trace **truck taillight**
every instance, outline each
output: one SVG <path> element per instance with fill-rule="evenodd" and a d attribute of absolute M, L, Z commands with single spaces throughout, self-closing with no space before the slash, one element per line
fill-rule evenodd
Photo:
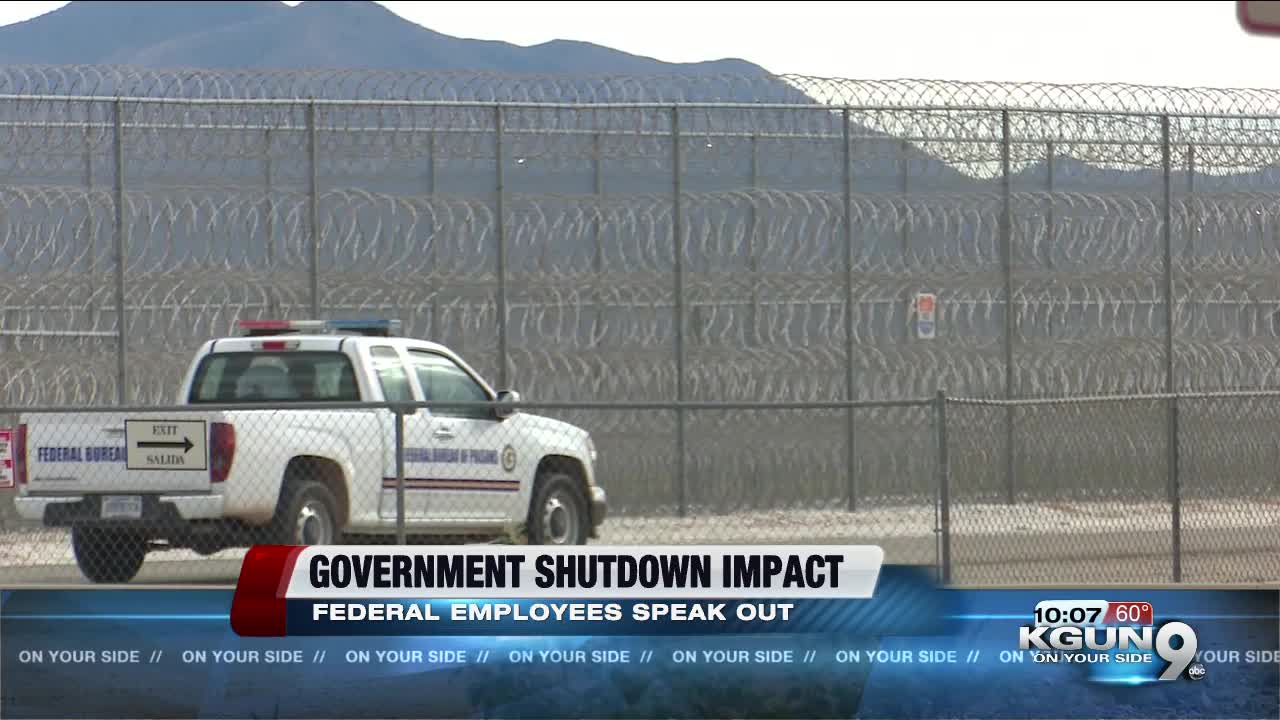
<path fill-rule="evenodd" d="M 13 429 L 12 442 L 12 455 L 15 483 L 19 486 L 26 485 L 28 481 L 27 446 L 27 426 L 22 424 Z"/>
<path fill-rule="evenodd" d="M 228 423 L 215 422 L 210 425 L 210 483 L 220 483 L 225 481 L 230 473 L 236 450 L 236 436 L 234 426 Z"/>

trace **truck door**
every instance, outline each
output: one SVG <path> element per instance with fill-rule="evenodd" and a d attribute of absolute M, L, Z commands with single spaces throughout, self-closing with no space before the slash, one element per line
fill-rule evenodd
<path fill-rule="evenodd" d="M 405 517 L 407 523 L 442 518 L 421 488 L 418 479 L 422 477 L 424 470 L 415 449 L 427 446 L 430 432 L 430 418 L 424 411 L 404 416 L 405 473 Z M 372 366 L 385 401 L 411 403 L 416 401 L 405 362 L 399 351 L 391 346 L 374 346 L 370 351 Z M 394 523 L 397 517 L 396 449 L 394 442 L 394 424 L 388 423 L 389 433 L 382 480 L 378 498 L 379 516 L 383 521 Z"/>
<path fill-rule="evenodd" d="M 429 406 L 430 445 L 421 451 L 430 455 L 429 474 L 422 482 L 429 490 L 432 504 L 447 517 L 480 521 L 513 520 L 519 504 L 520 477 L 527 463 L 537 461 L 528 457 L 530 448 L 487 408 L 454 408 Z M 486 403 L 492 400 L 482 385 L 449 357 L 432 351 L 410 349 L 407 354 L 427 403 Z"/>

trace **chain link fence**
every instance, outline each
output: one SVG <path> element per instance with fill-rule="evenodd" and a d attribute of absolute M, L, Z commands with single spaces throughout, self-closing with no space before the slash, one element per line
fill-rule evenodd
<path fill-rule="evenodd" d="M 1018 397 L 1274 388 L 1279 366 L 1275 175 L 1280 138 L 1275 92 L 926 82 L 875 82 L 783 76 L 521 78 L 376 72 L 156 72 L 114 68 L 9 68 L 0 75 L 0 296 L 0 400 L 12 404 L 168 403 L 195 344 L 226 333 L 237 318 L 397 316 L 411 335 L 433 338 L 468 354 L 488 375 L 549 400 L 794 401 L 864 400 L 925 396 L 940 386 L 970 397 Z M 939 296 L 936 338 L 916 337 L 912 300 L 919 291 Z"/>
<path fill-rule="evenodd" d="M 665 544 L 873 543 L 885 548 L 888 562 L 933 566 L 942 580 L 955 584 L 1270 583 L 1280 581 L 1275 528 L 1280 527 L 1279 393 L 1231 393 L 1101 397 L 1019 401 L 952 398 L 884 403 L 592 403 L 522 403 L 521 411 L 499 418 L 494 403 L 247 405 L 5 411 L 24 424 L 25 476 L 15 501 L 28 520 L 5 528 L 0 582 L 76 583 L 139 574 L 143 582 L 231 582 L 238 572 L 240 554 L 249 543 L 442 542 Z M 997 441 L 1010 410 L 1019 416 L 1014 462 L 1035 475 L 1011 506 L 1005 499 L 1005 450 Z M 848 485 L 854 478 L 876 478 L 880 483 L 861 488 L 857 508 L 848 507 Z M 846 424 L 852 415 L 860 444 L 850 449 Z M 154 461 L 177 471 L 129 470 Z"/>
<path fill-rule="evenodd" d="M 153 549 L 142 579 L 180 581 L 236 577 L 239 554 L 252 542 L 283 543 L 382 542 L 496 542 L 644 544 L 884 542 L 901 562 L 932 564 L 934 512 L 927 499 L 936 483 L 928 401 L 859 404 L 685 403 L 522 404 L 522 411 L 508 417 L 494 415 L 501 404 L 252 404 L 4 411 L 22 430 L 13 455 L 26 458 L 14 501 L 24 520 L 9 527 L 1 551 L 0 582 L 64 582 L 129 570 L 147 542 Z M 868 442 L 888 433 L 910 432 L 912 449 L 886 461 L 879 452 L 852 458 L 860 471 L 885 483 L 862 488 L 860 510 L 850 515 L 847 499 L 849 477 L 848 421 L 852 416 Z M 93 536 L 73 537 L 69 528 L 78 524 Z"/>
<path fill-rule="evenodd" d="M 1280 394 L 1262 392 L 1106 396 L 1020 401 L 948 399 L 945 417 L 950 528 L 942 533 L 949 547 L 943 556 L 955 582 L 1011 584 L 1093 583 L 1274 583 L 1279 581 L 1280 473 L 1276 466 Z M 1016 506 L 1004 503 L 1007 480 L 1003 429 L 1011 412 L 1017 418 L 1012 453 L 1016 471 L 1034 479 L 1033 488 L 1019 489 Z"/>
<path fill-rule="evenodd" d="M 408 335 L 445 343 L 498 384 L 542 401 L 580 404 L 563 410 L 609 446 L 616 531 L 660 517 L 658 537 L 714 539 L 723 525 L 773 543 L 785 536 L 741 517 L 776 517 L 801 540 L 816 527 L 877 539 L 902 561 L 935 563 L 961 581 L 1033 581 L 1107 554 L 1107 572 L 1164 578 L 1174 556 L 1184 578 L 1280 577 L 1265 556 L 1247 572 L 1233 560 L 1270 541 L 1264 530 L 1212 525 L 1210 518 L 1259 518 L 1270 506 L 1267 395 L 1192 395 L 1275 387 L 1280 360 L 1277 184 L 1280 92 L 1090 85 L 859 81 L 784 75 L 534 78 L 463 73 L 154 71 L 104 67 L 0 67 L 0 379 L 0 405 L 105 411 L 171 404 L 197 347 L 244 319 L 397 317 Z M 949 443 L 933 441 L 934 401 L 911 404 L 940 388 L 973 400 L 948 403 Z M 918 292 L 937 294 L 936 333 L 920 335 L 913 300 Z M 1153 523 L 1176 506 L 1186 533 L 1104 518 L 1121 511 Z M 15 543 L 10 567 L 30 567 L 68 539 L 35 550 Z M 954 442 L 950 484 L 938 483 L 939 450 Z M 1005 562 L 1051 544 L 1067 556 Z M 1127 399 L 1067 403 L 1034 398 L 1101 395 Z M 1021 526 L 1044 541 L 998 540 Z M 1179 505 L 1167 493 L 1168 477 L 1179 477 Z M 637 401 L 666 403 L 667 409 L 625 409 Z M 941 532 L 944 507 L 958 532 Z"/>

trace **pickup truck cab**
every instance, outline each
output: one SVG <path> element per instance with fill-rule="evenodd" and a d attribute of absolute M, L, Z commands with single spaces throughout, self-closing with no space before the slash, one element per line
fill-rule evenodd
<path fill-rule="evenodd" d="M 178 398 L 179 411 L 27 414 L 20 418 L 13 439 L 18 514 L 48 526 L 70 528 L 74 554 L 81 572 L 93 582 L 120 583 L 134 579 L 150 551 L 187 548 L 205 555 L 258 543 L 302 545 L 396 540 L 401 501 L 405 536 L 432 542 L 509 540 L 534 544 L 584 544 L 597 535 L 608 504 L 595 476 L 596 449 L 588 432 L 567 423 L 501 406 L 520 400 L 516 392 L 497 392 L 457 354 L 439 344 L 397 336 L 395 321 L 245 321 L 241 336 L 209 340 L 194 355 Z M 310 403 L 428 403 L 408 411 L 397 429 L 397 412 L 385 407 L 332 409 Z M 429 403 L 492 403 L 498 407 L 434 408 Z"/>

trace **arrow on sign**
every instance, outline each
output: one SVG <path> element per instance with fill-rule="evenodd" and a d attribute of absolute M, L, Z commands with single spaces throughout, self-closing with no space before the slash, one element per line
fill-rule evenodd
<path fill-rule="evenodd" d="M 171 449 L 182 448 L 185 453 L 190 451 L 193 446 L 192 442 L 189 438 L 184 437 L 182 442 L 170 441 L 141 441 L 136 444 L 140 448 Z"/>

